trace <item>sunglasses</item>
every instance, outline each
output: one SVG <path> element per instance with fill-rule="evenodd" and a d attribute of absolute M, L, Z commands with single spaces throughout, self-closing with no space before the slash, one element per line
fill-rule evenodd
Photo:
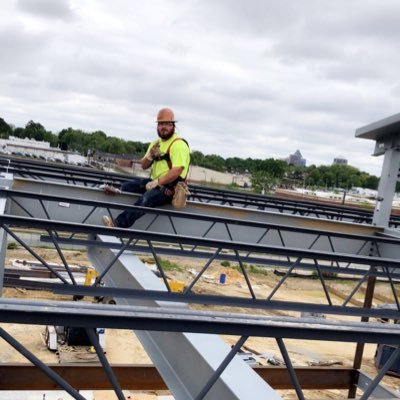
<path fill-rule="evenodd" d="M 175 123 L 173 122 L 158 122 L 157 125 L 160 126 L 166 126 L 171 127 L 175 125 Z"/>

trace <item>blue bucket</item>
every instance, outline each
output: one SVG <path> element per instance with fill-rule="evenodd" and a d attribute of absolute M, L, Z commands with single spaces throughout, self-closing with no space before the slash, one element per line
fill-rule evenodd
<path fill-rule="evenodd" d="M 226 274 L 222 273 L 220 275 L 219 283 L 224 284 L 225 284 L 226 280 Z"/>

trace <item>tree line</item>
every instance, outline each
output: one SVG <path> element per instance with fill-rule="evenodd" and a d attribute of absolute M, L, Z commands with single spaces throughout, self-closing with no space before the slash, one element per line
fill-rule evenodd
<path fill-rule="evenodd" d="M 336 188 L 349 189 L 354 186 L 372 189 L 377 189 L 379 181 L 377 177 L 369 174 L 349 165 L 329 165 L 302 167 L 288 165 L 285 161 L 270 158 L 266 159 L 258 159 L 233 157 L 225 158 L 214 154 L 206 155 L 199 151 L 191 150 L 191 164 L 223 172 L 228 172 L 236 174 L 250 174 L 253 190 L 260 192 L 269 190 L 277 185 L 331 189 Z M 138 141 L 131 141 L 109 136 L 104 131 L 85 132 L 79 129 L 67 128 L 57 133 L 46 130 L 42 124 L 31 120 L 23 127 L 16 127 L 8 123 L 0 117 L 0 138 L 7 138 L 12 135 L 21 138 L 26 138 L 49 142 L 52 147 L 58 147 L 62 150 L 76 152 L 86 156 L 90 152 L 102 152 L 116 154 L 131 154 L 139 158 L 144 154 L 149 144 Z"/>
<path fill-rule="evenodd" d="M 127 141 L 116 137 L 108 136 L 104 131 L 85 132 L 79 129 L 74 129 L 70 127 L 62 130 L 57 134 L 47 130 L 42 124 L 33 121 L 29 121 L 24 128 L 11 126 L 2 118 L 0 118 L 0 138 L 7 138 L 11 135 L 20 138 L 25 138 L 34 139 L 38 141 L 46 141 L 50 143 L 51 147 L 58 147 L 62 150 L 76 152 L 86 156 L 90 152 L 94 151 L 115 154 L 130 154 L 137 155 L 144 154 L 149 143 L 144 143 L 137 141 Z"/>

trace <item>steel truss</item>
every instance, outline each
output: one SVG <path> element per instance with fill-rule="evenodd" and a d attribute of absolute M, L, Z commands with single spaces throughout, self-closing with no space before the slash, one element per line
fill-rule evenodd
<path fill-rule="evenodd" d="M 349 398 L 355 397 L 357 387 L 363 391 L 361 398 L 399 398 L 396 394 L 381 387 L 379 382 L 400 354 L 398 324 L 378 324 L 369 322 L 369 318 L 400 319 L 400 307 L 398 295 L 399 270 L 398 233 L 382 226 L 398 227 L 399 217 L 390 216 L 391 203 L 388 194 L 393 194 L 399 160 L 397 149 L 399 120 L 397 115 L 357 130 L 357 136 L 376 140 L 375 155 L 385 154 L 384 166 L 374 216 L 368 211 L 341 206 L 321 205 L 306 201 L 282 200 L 269 197 L 191 186 L 192 200 L 188 208 L 195 212 L 240 215 L 243 220 L 199 216 L 188 213 L 175 214 L 149 211 L 131 230 L 98 227 L 99 215 L 105 209 L 111 216 L 126 205 L 97 202 L 78 202 L 58 196 L 48 197 L 8 191 L 0 200 L 1 212 L 7 207 L 22 216 L 0 216 L 0 236 L 3 256 L 8 234 L 57 277 L 59 283 L 46 285 L 48 290 L 74 296 L 78 294 L 89 297 L 114 296 L 118 306 L 64 302 L 23 301 L 14 299 L 0 299 L 0 322 L 66 324 L 83 327 L 91 339 L 109 383 L 119 399 L 123 398 L 119 377 L 103 353 L 93 329 L 99 325 L 111 328 L 135 329 L 172 393 L 178 398 L 241 398 L 274 399 L 280 397 L 267 385 L 262 385 L 246 368 L 238 369 L 236 354 L 251 335 L 274 338 L 285 362 L 291 384 L 299 399 L 304 399 L 304 383 L 293 366 L 284 342 L 286 338 L 351 341 L 358 343 L 349 383 Z M 94 189 L 89 197 L 97 197 L 102 183 L 117 185 L 131 178 L 92 170 L 40 163 L 0 157 L 0 168 L 21 177 L 36 179 L 44 183 L 53 182 L 57 188 L 45 187 L 49 192 L 65 193 L 65 183 L 73 184 L 75 197 L 86 197 L 90 190 L 78 190 L 86 188 Z M 196 284 L 215 261 L 221 259 L 236 262 L 247 286 L 247 295 L 239 298 L 233 297 L 200 295 L 196 293 Z M 318 305 L 278 300 L 282 286 L 298 268 L 315 274 L 326 302 Z M 160 254 L 170 254 L 204 259 L 204 265 L 181 294 L 172 293 L 160 259 Z M 89 256 L 100 273 L 92 287 L 81 287 L 77 282 L 62 250 L 64 243 L 87 246 Z M 358 370 L 362 360 L 363 345 L 368 342 L 394 344 L 394 350 L 373 381 Z M 52 243 L 66 271 L 55 270 L 27 244 L 21 233 L 22 228 L 37 229 L 43 242 Z M 75 387 L 29 352 L 25 347 L 0 327 L 0 336 L 15 348 L 57 384 L 77 398 L 82 398 Z M 267 290 L 253 287 L 246 262 L 264 269 L 281 268 L 285 271 L 274 287 Z M 356 279 L 342 304 L 336 305 L 327 283 L 327 273 Z M 204 304 L 239 306 L 258 311 L 261 315 L 220 312 L 192 311 L 183 304 L 200 302 Z M 378 280 L 387 287 L 394 304 L 394 309 L 371 309 L 375 285 Z M 236 344 L 229 350 L 209 334 L 206 346 L 192 336 L 198 333 L 222 333 L 238 336 Z M 196 379 L 192 380 L 180 364 L 171 359 L 170 351 L 176 342 L 180 344 L 177 360 L 189 360 L 186 354 L 206 356 L 189 359 L 196 367 Z M 272 317 L 264 314 L 271 309 L 328 314 L 328 319 L 314 318 Z M 151 254 L 162 280 L 158 280 L 136 257 L 137 252 Z M 349 306 L 355 294 L 366 284 L 364 305 Z M 273 222 L 278 221 L 299 225 L 301 229 Z M 239 377 L 244 377 L 246 391 L 237 381 Z M 349 322 L 348 317 L 361 317 L 361 322 Z M 243 221 L 248 217 L 269 223 Z M 335 223 L 331 221 L 355 222 L 360 225 Z M 124 194 L 116 197 L 121 201 L 129 198 Z M 229 213 L 228 208 L 214 205 L 234 206 Z M 326 219 L 318 224 L 312 218 Z M 308 228 L 325 226 L 326 230 Z M 256 214 L 258 210 L 274 212 Z M 64 213 L 59 207 L 68 207 Z M 4 274 L 0 268 L 0 281 Z"/>
<path fill-rule="evenodd" d="M 133 297 L 175 302 L 238 305 L 251 308 L 278 309 L 319 312 L 330 314 L 383 318 L 400 318 L 398 297 L 394 281 L 398 276 L 399 261 L 394 259 L 341 254 L 276 246 L 209 239 L 134 230 L 120 229 L 3 215 L 0 219 L 0 226 L 32 255 L 60 279 L 61 285 L 56 285 L 55 291 L 90 296 L 112 295 L 116 297 Z M 65 303 L 45 304 L 38 302 L 22 302 L 14 300 L 2 299 L 0 303 L 1 321 L 6 322 L 45 324 L 80 326 L 86 327 L 101 361 L 118 397 L 123 398 L 115 377 L 91 330 L 100 324 L 105 327 L 157 331 L 216 333 L 239 335 L 240 339 L 222 362 L 220 366 L 205 384 L 196 398 L 204 398 L 237 352 L 249 336 L 275 336 L 299 399 L 304 398 L 301 388 L 282 339 L 293 338 L 398 344 L 399 329 L 394 325 L 334 322 L 328 321 L 264 317 L 257 316 L 165 309 L 121 307 L 110 307 L 102 305 L 88 305 Z M 314 268 L 326 297 L 326 305 L 278 302 L 272 299 L 289 275 L 285 275 L 270 293 L 256 296 L 243 261 L 253 260 L 252 254 L 257 254 L 257 263 L 271 266 L 275 262 L 282 266 L 277 257 L 287 257 L 288 272 L 295 268 Z M 145 247 L 152 254 L 168 291 L 159 293 L 126 289 L 97 287 L 100 282 L 110 271 L 117 260 L 125 252 L 138 249 L 139 245 L 142 252 Z M 237 261 L 247 284 L 249 295 L 244 299 L 219 296 L 196 295 L 193 291 L 196 283 L 222 251 L 225 259 L 228 255 Z M 116 254 L 91 288 L 79 287 L 63 254 L 61 244 L 67 241 L 94 246 L 116 248 Z M 206 259 L 204 267 L 188 286 L 182 295 L 171 293 L 165 272 L 159 260 L 159 255 L 171 245 L 177 247 L 184 256 L 194 255 Z M 397 304 L 397 310 L 367 309 L 349 306 L 350 299 L 361 285 L 371 276 L 378 277 L 387 283 Z M 52 242 L 64 265 L 69 279 L 55 270 L 19 237 L 18 228 L 29 227 L 47 232 L 47 240 Z M 321 271 L 339 270 L 341 263 L 347 265 L 342 269 L 360 277 L 355 287 L 341 306 L 334 306 Z M 69 393 L 80 398 L 62 378 L 58 378 L 20 344 L 11 339 L 5 330 L 0 330 L 0 335 Z M 98 235 L 113 235 L 121 239 L 119 243 L 93 240 Z M 379 383 L 381 375 L 368 387 L 368 392 Z M 325 264 L 322 269 L 323 262 L 335 260 L 336 264 Z M 370 236 L 368 240 L 388 240 Z M 389 239 L 390 244 L 398 245 L 397 240 Z M 396 358 L 391 358 L 387 368 Z M 359 268 L 352 268 L 351 264 L 356 264 Z M 73 235 L 81 235 L 77 240 Z"/>
<path fill-rule="evenodd" d="M 330 220 L 345 221 L 370 224 L 373 218 L 373 213 L 369 210 L 359 208 L 324 204 L 302 200 L 279 199 L 275 197 L 202 187 L 190 184 L 191 200 L 209 204 L 217 204 L 261 210 L 273 211 L 281 213 L 304 216 L 308 216 Z M 67 166 L 60 164 L 42 163 L 37 161 L 23 160 L 16 158 L 0 158 L 0 170 L 7 171 L 21 177 L 57 182 L 64 182 L 75 185 L 82 185 L 86 187 L 98 187 L 104 184 L 119 185 L 132 179 L 124 175 L 84 168 Z M 400 223 L 400 216 L 392 215 L 388 224 L 396 229 Z"/>
<path fill-rule="evenodd" d="M 8 198 L 26 217 L 6 215 L 0 216 L 0 227 L 57 277 L 60 283 L 49 286 L 54 292 L 97 297 L 107 296 L 167 302 L 173 304 L 180 302 L 246 307 L 250 309 L 299 311 L 371 318 L 400 319 L 400 311 L 397 287 L 400 265 L 397 258 L 383 257 L 381 250 L 390 247 L 392 255 L 398 253 L 398 239 L 372 235 L 358 235 L 217 217 L 163 210 L 145 209 L 149 220 L 145 230 L 108 228 L 89 223 L 97 211 L 106 209 L 110 213 L 128 206 L 121 204 L 77 199 L 2 189 L 0 195 Z M 92 328 L 99 326 L 127 329 L 180 332 L 222 333 L 240 336 L 237 343 L 227 354 L 213 374 L 205 381 L 193 399 L 205 398 L 249 336 L 275 337 L 289 372 L 291 382 L 299 399 L 303 399 L 302 387 L 290 359 L 283 339 L 292 338 L 398 344 L 399 330 L 395 325 L 335 322 L 316 319 L 275 318 L 257 315 L 191 311 L 165 307 L 153 308 L 110 306 L 90 304 L 87 309 L 75 303 L 24 302 L 2 299 L 0 303 L 0 321 L 39 324 L 66 324 L 86 327 L 107 376 L 118 398 L 123 398 L 120 384 L 96 340 Z M 119 259 L 132 251 L 151 254 L 165 285 L 166 292 L 99 286 L 100 282 L 110 275 Z M 248 291 L 247 297 L 239 298 L 234 297 L 201 295 L 195 293 L 196 284 L 216 259 L 234 261 L 243 275 Z M 78 244 L 92 248 L 112 249 L 113 254 L 93 286 L 89 288 L 77 285 L 72 268 L 68 265 L 62 249 L 64 243 Z M 295 269 L 314 271 L 325 297 L 325 304 L 279 301 L 279 290 Z M 164 270 L 159 260 L 160 254 L 171 254 L 205 259 L 204 266 L 187 286 L 183 294 L 172 293 Z M 364 283 L 372 279 L 377 279 L 386 284 L 397 308 L 392 310 L 350 306 L 351 299 Z M 21 228 L 38 230 L 43 241 L 53 244 L 65 269 L 63 274 L 44 261 L 21 235 Z M 246 263 L 255 264 L 261 268 L 286 268 L 286 273 L 271 291 L 261 293 L 253 287 Z M 342 305 L 335 305 L 326 282 L 326 273 L 338 273 L 358 279 Z M 79 399 L 76 390 L 59 375 L 55 375 L 2 328 L 0 336 L 25 356 L 67 392 Z M 67 203 L 86 210 L 78 223 L 54 221 L 53 203 Z M 383 375 L 379 373 L 375 380 L 369 384 L 362 398 L 367 398 L 378 385 Z M 183 227 L 197 224 L 197 235 L 188 235 Z M 395 351 L 382 370 L 388 369 L 398 355 Z M 278 398 L 274 393 L 268 392 L 265 398 Z M 23 200 L 28 198 L 33 207 L 27 207 Z M 303 247 L 293 247 L 294 243 L 303 243 Z M 165 232 L 159 232 L 159 226 L 165 226 Z M 247 242 L 239 241 L 239 237 L 246 237 Z M 297 236 L 295 242 L 291 241 L 291 235 Z M 111 240 L 113 236 L 119 237 L 119 241 Z"/>
<path fill-rule="evenodd" d="M 52 219 L 46 207 L 52 202 L 57 203 L 61 202 L 86 206 L 88 211 L 80 223 L 84 224 L 94 212 L 96 208 L 106 208 L 111 216 L 111 209 L 141 209 L 152 216 L 151 221 L 146 227 L 146 231 L 138 233 L 145 241 L 145 232 L 149 232 L 153 241 L 151 245 L 134 237 L 126 238 L 130 242 L 123 245 L 130 250 L 151 253 L 156 249 L 159 254 L 178 255 L 190 257 L 220 259 L 238 262 L 241 270 L 245 270 L 242 263 L 254 263 L 262 266 L 289 268 L 279 284 L 279 288 L 295 268 L 307 269 L 315 272 L 321 280 L 321 285 L 327 293 L 323 272 L 355 276 L 362 275 L 349 297 L 343 302 L 347 305 L 360 286 L 371 276 L 389 280 L 395 303 L 399 306 L 398 296 L 394 287 L 393 279 L 399 279 L 399 273 L 396 269 L 398 265 L 397 259 L 390 260 L 388 264 L 381 264 L 386 261 L 380 256 L 380 246 L 389 245 L 393 247 L 392 253 L 396 253 L 400 243 L 398 239 L 367 235 L 358 235 L 301 228 L 225 218 L 156 209 L 152 209 L 94 201 L 8 190 L 0 190 L 0 194 L 5 195 L 20 206 L 29 217 L 34 218 L 33 214 L 20 205 L 17 198 L 29 198 L 31 204 L 35 199 L 41 207 L 33 207 L 34 210 L 43 209 L 41 214 Z M 76 231 L 67 236 L 50 231 L 42 240 L 55 243 L 55 238 L 62 243 L 70 243 L 87 245 L 87 240 L 75 239 Z M 195 239 L 181 234 L 192 221 L 199 221 L 203 223 L 204 234 Z M 304 249 L 290 247 L 286 244 L 285 233 L 295 233 L 297 239 L 303 235 Z M 150 232 L 152 226 L 159 218 L 163 218 L 162 223 L 166 232 L 173 232 L 174 236 Z M 256 238 L 251 247 L 244 243 L 235 241 L 234 238 L 242 236 L 242 228 L 246 230 L 247 238 Z M 26 218 L 14 217 L 14 225 L 19 220 L 21 224 L 31 223 L 40 225 L 40 221 L 27 220 Z M 221 237 L 221 231 L 225 231 L 226 241 L 217 241 L 211 233 L 214 228 Z M 350 241 L 356 243 L 354 254 L 349 254 L 348 247 Z M 119 237 L 125 237 L 127 230 L 119 229 Z M 377 253 L 377 257 L 366 256 L 365 251 Z M 114 243 L 102 244 L 111 248 L 118 247 Z M 322 250 L 317 244 L 323 241 Z M 327 292 L 328 304 L 332 303 Z M 173 243 L 173 247 L 165 244 L 166 242 Z M 235 242 L 229 249 L 229 242 Z M 45 221 L 41 228 L 48 226 Z M 253 291 L 250 285 L 250 292 L 253 296 Z M 177 223 L 183 220 L 187 223 Z M 274 289 L 272 296 L 278 289 Z M 360 255 L 363 249 L 365 254 Z M 252 229 L 256 234 L 251 234 Z M 272 236 L 272 241 L 267 240 Z"/>
<path fill-rule="evenodd" d="M 161 254 L 171 254 L 170 247 L 175 247 L 174 255 L 180 254 L 185 257 L 205 258 L 206 262 L 201 270 L 185 290 L 185 295 L 193 294 L 192 289 L 216 259 L 230 259 L 236 261 L 245 279 L 249 294 L 249 300 L 230 298 L 224 302 L 224 297 L 218 302 L 225 305 L 230 302 L 239 306 L 269 308 L 270 301 L 272 308 L 277 309 L 278 303 L 287 310 L 289 306 L 284 306 L 285 302 L 272 302 L 285 281 L 290 278 L 290 273 L 295 268 L 315 271 L 315 277 L 319 280 L 326 299 L 326 304 L 316 304 L 295 303 L 290 305 L 298 310 L 364 316 L 374 316 L 378 318 L 398 318 L 400 309 L 399 298 L 396 288 L 396 282 L 400 277 L 400 264 L 398 260 L 380 257 L 340 254 L 304 249 L 245 243 L 236 241 L 226 241 L 142 231 L 131 229 L 111 228 L 5 215 L 0 217 L 0 226 L 15 240 L 65 284 L 71 282 L 76 285 L 75 279 L 63 253 L 61 244 L 65 243 L 114 249 L 118 252 L 114 260 L 98 278 L 99 282 L 112 267 L 114 263 L 123 253 L 132 251 L 152 254 L 160 274 L 163 278 L 167 288 L 169 288 L 165 273 L 158 259 Z M 371 276 L 386 282 L 398 310 L 364 310 L 349 305 L 352 298 L 357 291 Z M 42 238 L 48 243 L 52 243 L 58 253 L 68 275 L 69 279 L 56 270 L 38 255 L 21 237 L 18 228 L 27 227 L 47 232 Z M 261 268 L 286 267 L 287 272 L 270 292 L 256 296 L 244 261 L 256 262 Z M 322 272 L 339 272 L 359 279 L 341 306 L 334 305 L 326 283 L 326 277 Z M 120 242 L 106 241 L 99 242 L 89 236 L 106 234 L 120 237 Z M 218 296 L 201 296 L 198 302 L 203 303 L 206 298 L 217 302 Z M 279 257 L 290 257 L 289 261 L 282 262 Z M 105 291 L 117 289 L 98 288 Z M 81 287 L 79 295 L 86 289 Z M 71 238 L 78 234 L 80 239 Z M 396 246 L 400 244 L 399 240 L 395 242 Z"/>
<path fill-rule="evenodd" d="M 111 216 L 120 211 L 126 209 L 141 211 L 146 213 L 146 217 L 141 217 L 140 230 L 210 239 L 221 239 L 229 241 L 235 241 L 244 237 L 247 243 L 269 245 L 285 248 L 295 247 L 309 250 L 324 251 L 333 254 L 349 254 L 369 256 L 373 252 L 379 254 L 382 246 L 390 246 L 395 254 L 399 240 L 395 238 L 366 234 L 356 234 L 298 227 L 287 225 L 252 221 L 239 219 L 157 209 L 152 209 L 122 204 L 91 200 L 84 200 L 74 197 L 48 195 L 14 190 L 0 189 L 0 194 L 10 199 L 15 213 L 33 218 L 55 219 L 59 204 L 68 204 L 68 214 L 74 215 L 75 221 L 84 224 L 91 224 L 98 223 L 100 216 L 106 212 Z M 202 256 L 203 249 L 179 246 L 179 250 L 175 248 L 165 249 L 165 253 L 178 255 L 187 254 L 193 257 L 197 255 Z M 286 253 L 285 257 L 275 261 L 277 266 L 287 266 L 292 264 L 290 253 Z M 336 262 L 337 272 L 352 274 L 353 270 L 348 263 L 344 265 Z M 256 253 L 249 252 L 244 260 L 266 264 L 268 260 L 258 260 Z M 233 255 L 225 254 L 217 254 L 217 258 L 231 260 Z M 139 250 L 147 251 L 141 248 L 139 241 L 134 241 L 133 245 Z M 306 268 L 306 263 L 303 259 L 302 266 Z M 314 269 L 313 264 L 309 268 Z M 322 270 L 326 267 L 321 265 Z"/>
<path fill-rule="evenodd" d="M 168 309 L 148 307 L 128 307 L 87 304 L 79 304 L 68 302 L 48 302 L 2 299 L 0 303 L 1 317 L 2 322 L 26 323 L 27 318 L 30 323 L 62 325 L 85 327 L 108 377 L 119 399 L 124 399 L 120 386 L 97 341 L 93 328 L 97 327 L 100 319 L 103 326 L 107 328 L 181 332 L 214 333 L 240 335 L 245 332 L 255 336 L 276 337 L 299 399 L 304 399 L 295 370 L 292 366 L 282 338 L 295 338 L 325 340 L 382 342 L 398 345 L 399 328 L 396 333 L 391 326 L 379 324 L 323 322 L 310 319 L 277 318 L 247 315 L 190 311 L 177 311 L 176 308 Z M 81 395 L 62 378 L 28 351 L 24 346 L 9 335 L 4 329 L 0 327 L 0 336 L 55 382 L 75 398 L 84 399 Z M 196 399 L 203 399 L 230 361 L 247 339 L 248 335 L 242 335 L 236 344 L 225 358 L 216 372 L 201 390 Z M 391 366 L 400 352 L 399 347 L 385 364 L 375 380 L 368 387 L 361 399 L 367 399 L 377 386 L 383 375 Z"/>

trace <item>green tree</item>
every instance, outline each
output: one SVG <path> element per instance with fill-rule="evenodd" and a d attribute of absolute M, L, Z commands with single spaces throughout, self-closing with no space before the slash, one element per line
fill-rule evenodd
<path fill-rule="evenodd" d="M 256 171 L 252 173 L 251 178 L 250 178 L 253 189 L 256 193 L 263 193 L 270 192 L 274 186 L 278 185 L 279 181 L 280 180 L 276 177 L 275 177 L 270 173 L 266 171 L 263 171 L 259 170 L 261 171 Z"/>
<path fill-rule="evenodd" d="M 136 141 L 128 141 L 125 143 L 126 149 L 126 153 L 134 155 L 140 155 L 140 156 L 144 155 L 147 149 L 148 145 L 148 143 L 143 143 Z"/>
<path fill-rule="evenodd" d="M 319 168 L 317 168 L 314 164 L 307 169 L 307 182 L 306 186 L 308 185 L 316 187 L 317 186 L 325 186 L 325 183 L 321 172 Z"/>
<path fill-rule="evenodd" d="M 123 154 L 125 151 L 125 147 L 122 139 L 121 139 L 114 137 L 109 137 L 104 143 L 101 149 L 103 151 L 114 154 Z"/>
<path fill-rule="evenodd" d="M 102 131 L 94 131 L 96 132 L 88 133 L 84 133 L 83 136 L 83 147 L 82 152 L 86 155 L 90 149 L 93 152 L 103 151 L 107 151 L 102 149 L 108 149 L 107 141 L 109 140 L 106 134 Z"/>
<path fill-rule="evenodd" d="M 305 177 L 305 175 L 306 167 L 298 166 L 289 166 L 287 170 L 287 177 L 295 181 L 303 181 Z"/>
<path fill-rule="evenodd" d="M 20 138 L 24 138 L 25 133 L 25 129 L 21 127 L 18 127 L 14 129 L 13 134 L 16 137 Z"/>
<path fill-rule="evenodd" d="M 331 188 L 341 188 L 347 190 L 353 187 L 364 187 L 373 189 L 377 188 L 379 180 L 378 178 L 365 172 L 362 172 L 353 166 L 345 165 L 332 165 L 328 166 L 324 165 L 317 167 L 314 164 L 305 170 L 306 176 L 306 185 L 310 185 L 316 187 Z"/>
<path fill-rule="evenodd" d="M 235 157 L 231 158 L 227 158 L 225 161 L 225 167 L 227 171 L 234 173 L 244 173 L 247 168 L 248 170 L 246 161 L 238 157 Z"/>
<path fill-rule="evenodd" d="M 270 159 L 262 160 L 259 165 L 259 167 L 258 165 L 259 170 L 268 172 L 270 175 L 278 179 L 282 179 L 284 176 L 288 168 L 288 166 L 286 162 L 281 160 L 276 160 L 272 158 L 268 158 Z"/>
<path fill-rule="evenodd" d="M 213 154 L 211 155 L 206 155 L 204 158 L 204 162 L 203 166 L 207 168 L 212 169 L 216 171 L 224 171 L 225 167 L 225 160 L 220 156 Z"/>
<path fill-rule="evenodd" d="M 24 137 L 26 137 L 30 139 L 34 139 L 38 141 L 44 141 L 46 134 L 46 130 L 43 125 L 40 124 L 31 120 L 26 124 L 24 133 Z"/>
<path fill-rule="evenodd" d="M 375 176 L 364 173 L 363 180 L 361 185 L 362 187 L 371 189 L 376 190 L 378 189 L 379 182 L 379 178 Z"/>
<path fill-rule="evenodd" d="M 7 139 L 8 139 L 11 134 L 12 136 L 12 127 L 2 118 L 0 118 L 0 138 Z"/>
<path fill-rule="evenodd" d="M 264 160 L 259 160 L 257 163 L 256 170 L 252 171 L 251 178 L 252 186 L 255 191 L 259 193 L 266 192 L 270 191 L 273 187 L 278 185 L 284 176 L 288 168 L 287 163 L 281 160 L 275 160 L 271 158 Z"/>
<path fill-rule="evenodd" d="M 286 171 L 285 182 L 291 186 L 304 186 L 306 183 L 306 178 L 308 177 L 307 168 L 304 166 L 297 166 L 289 165 Z"/>
<path fill-rule="evenodd" d="M 203 166 L 204 166 L 204 155 L 202 152 L 198 151 L 194 150 L 196 151 L 192 151 L 190 156 L 192 165 Z"/>
<path fill-rule="evenodd" d="M 46 131 L 44 135 L 44 141 L 49 142 L 51 147 L 57 147 L 59 144 L 58 139 L 58 135 L 54 134 L 50 131 Z"/>
<path fill-rule="evenodd" d="M 69 151 L 77 151 L 83 154 L 84 152 L 84 138 L 85 134 L 83 131 L 74 129 L 70 127 L 69 128 L 61 130 L 58 135 L 58 141 L 60 146 L 62 150 Z"/>

